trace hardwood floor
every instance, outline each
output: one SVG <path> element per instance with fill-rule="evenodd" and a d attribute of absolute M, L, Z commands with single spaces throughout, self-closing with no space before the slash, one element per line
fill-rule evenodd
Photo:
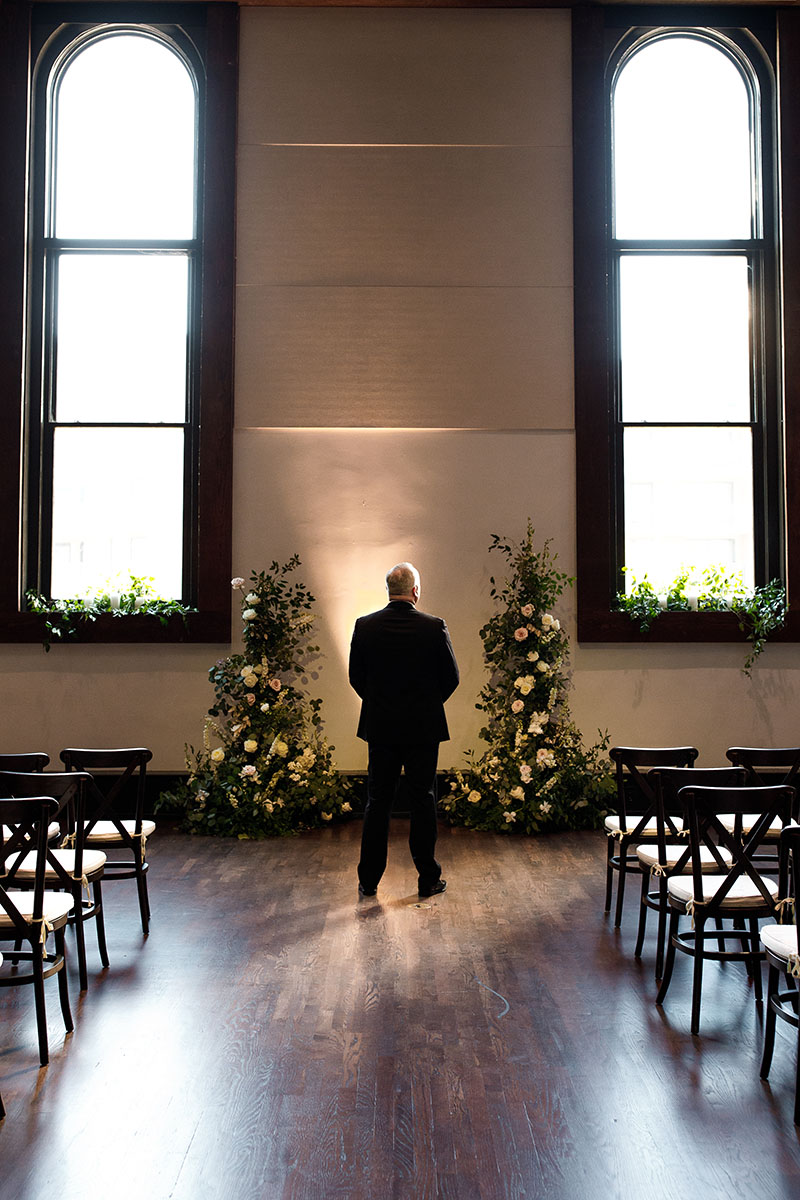
<path fill-rule="evenodd" d="M 110 969 L 102 972 L 93 938 L 88 939 L 90 989 L 80 1000 L 71 956 L 74 1035 L 64 1038 L 54 981 L 48 985 L 51 1064 L 39 1070 L 30 988 L 0 992 L 0 1085 L 8 1114 L 0 1129 L 1 1200 L 141 1198 L 155 1200 L 556 1200 L 708 1197 L 777 1200 L 800 1195 L 800 1142 L 792 1120 L 794 1043 L 781 1026 L 769 1086 L 758 1081 L 762 1022 L 742 969 L 707 967 L 700 1039 L 689 1036 L 690 963 L 681 957 L 663 1013 L 655 1007 L 651 939 L 640 964 L 633 959 L 638 887 L 631 885 L 621 932 L 602 914 L 604 839 L 595 833 L 519 839 L 442 828 L 439 849 L 449 890 L 428 902 L 417 902 L 405 821 L 394 821 L 389 870 L 375 900 L 357 900 L 355 869 L 361 825 L 357 822 L 294 839 L 262 843 L 193 838 L 162 828 L 151 842 L 152 933 L 142 938 L 133 885 L 109 884 L 105 890 Z"/>

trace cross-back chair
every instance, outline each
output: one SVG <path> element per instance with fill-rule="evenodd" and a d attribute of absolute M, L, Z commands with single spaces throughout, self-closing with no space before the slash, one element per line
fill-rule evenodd
<path fill-rule="evenodd" d="M 72 1032 L 73 1024 L 69 1003 L 66 965 L 65 928 L 74 903 L 71 893 L 45 890 L 48 844 L 48 826 L 58 808 L 57 801 L 50 797 L 0 798 L 0 940 L 14 942 L 14 948 L 5 952 L 5 958 L 14 968 L 13 973 L 0 973 L 0 987 L 33 985 L 41 1066 L 46 1065 L 49 1059 L 44 981 L 57 973 L 62 1014 L 67 1032 Z M 26 860 L 32 854 L 35 864 L 30 888 L 15 889 L 15 865 Z M 30 972 L 20 974 L 18 967 L 19 962 L 30 963 Z M 52 933 L 54 948 L 50 951 L 47 944 Z"/>
<path fill-rule="evenodd" d="M 788 921 L 783 912 L 784 923 L 767 923 L 762 926 L 760 935 L 768 966 L 767 1001 L 763 1054 L 760 1071 L 761 1078 L 767 1080 L 773 1056 L 777 1017 L 797 1030 L 796 1047 L 794 1123 L 800 1127 L 800 990 L 800 957 L 798 953 L 797 918 L 797 904 L 800 897 L 800 825 L 791 825 L 782 831 L 780 842 L 780 884 L 782 892 L 793 912 L 793 919 Z M 786 982 L 781 989 L 781 978 Z"/>
<path fill-rule="evenodd" d="M 617 812 L 606 816 L 607 853 L 605 911 L 611 910 L 614 872 L 618 874 L 615 927 L 621 924 L 626 876 L 629 869 L 639 871 L 638 857 L 631 848 L 644 841 L 656 840 L 657 799 L 653 784 L 647 780 L 644 769 L 662 766 L 691 767 L 700 753 L 697 749 L 689 746 L 652 748 L 615 746 L 610 749 L 609 756 L 614 764 L 617 790 Z"/>
<path fill-rule="evenodd" d="M 43 772 L 50 763 L 50 756 L 44 752 L 31 752 L 27 753 L 0 753 L 0 770 L 31 772 Z"/>
<path fill-rule="evenodd" d="M 777 882 L 760 874 L 755 852 L 767 828 L 777 819 L 784 827 L 789 821 L 795 798 L 794 788 L 781 785 L 772 787 L 685 787 L 678 793 L 685 806 L 685 820 L 689 830 L 691 873 L 674 873 L 668 879 L 669 933 L 663 980 L 655 1002 L 663 1005 L 671 979 L 677 950 L 693 957 L 692 1034 L 698 1034 L 704 961 L 743 961 L 753 982 L 755 999 L 762 1000 L 761 961 L 765 958 L 759 942 L 759 919 L 776 919 L 779 895 Z M 708 854 L 716 861 L 717 871 L 709 874 L 704 860 Z M 733 830 L 728 829 L 720 818 L 724 813 L 734 816 Z M 750 814 L 755 818 L 747 833 L 743 831 L 743 815 Z M 692 929 L 679 929 L 680 918 L 690 916 Z M 732 928 L 725 927 L 725 921 L 733 922 Z M 718 948 L 710 947 L 714 939 Z"/>
<path fill-rule="evenodd" d="M 145 934 L 149 932 L 150 909 L 146 877 L 149 867 L 146 856 L 146 844 L 156 827 L 153 821 L 144 817 L 144 808 L 147 764 L 152 758 L 152 751 L 142 747 L 106 749 L 65 748 L 60 756 L 66 770 L 88 773 L 86 846 L 103 850 L 109 854 L 105 876 L 107 880 L 136 878 L 142 929 Z M 107 773 L 104 779 L 105 788 L 99 786 L 100 772 Z"/>
<path fill-rule="evenodd" d="M 101 884 L 106 861 L 106 853 L 86 846 L 84 833 L 86 796 L 90 777 L 84 773 L 52 772 L 46 773 L 0 772 L 0 792 L 17 797 L 32 796 L 44 790 L 58 801 L 58 817 L 62 838 L 61 847 L 48 846 L 45 879 L 49 888 L 69 891 L 75 901 L 70 923 L 74 925 L 81 992 L 88 988 L 88 975 L 84 925 L 89 920 L 95 920 L 99 953 L 103 968 L 109 966 L 105 934 Z M 31 883 L 36 865 L 34 856 L 30 855 L 17 865 L 15 877 L 21 887 Z"/>
<path fill-rule="evenodd" d="M 679 792 L 685 786 L 736 787 L 745 785 L 746 773 L 743 768 L 729 766 L 716 768 L 676 767 L 657 767 L 648 772 L 648 781 L 654 786 L 656 795 L 656 839 L 638 845 L 636 851 L 642 878 L 639 921 L 635 954 L 637 958 L 641 956 L 645 936 L 648 910 L 654 910 L 658 915 L 655 973 L 656 980 L 662 979 L 668 910 L 667 889 L 669 876 L 674 873 L 690 872 L 692 867 L 688 833 L 683 820 L 683 803 L 679 798 Z M 704 847 L 702 854 L 704 870 L 714 872 L 717 868 L 716 858 Z M 730 856 L 723 847 L 722 854 L 729 864 Z"/>
<path fill-rule="evenodd" d="M 800 774 L 800 747 L 765 748 L 761 747 L 730 747 L 726 753 L 732 764 L 743 767 L 747 771 L 749 784 L 756 786 L 783 784 L 797 788 L 797 781 Z M 762 870 L 778 874 L 778 843 L 781 833 L 780 823 L 776 823 L 765 832 L 760 861 Z M 746 814 L 742 824 L 746 831 L 750 823 Z M 726 822 L 731 827 L 732 821 L 730 815 Z"/>

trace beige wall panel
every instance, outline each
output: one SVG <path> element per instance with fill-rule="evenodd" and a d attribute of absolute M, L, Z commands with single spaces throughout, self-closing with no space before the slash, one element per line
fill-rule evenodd
<path fill-rule="evenodd" d="M 244 9 L 241 15 L 241 37 L 239 142 L 244 143 L 285 144 L 358 143 L 569 145 L 571 104 L 570 21 L 569 11 L 282 9 Z"/>
<path fill-rule="evenodd" d="M 3 751 L 46 750 L 57 765 L 60 750 L 69 745 L 100 746 L 146 745 L 154 752 L 152 771 L 177 772 L 184 770 L 184 743 L 200 744 L 204 717 L 214 698 L 207 671 L 220 656 L 229 652 L 226 646 L 111 646 L 57 645 L 46 655 L 40 646 L 0 647 L 0 663 L 5 694 L 15 699 L 4 707 Z"/>
<path fill-rule="evenodd" d="M 525 148 L 245 147 L 240 150 L 237 255 L 238 284 L 446 286 L 572 286 L 570 150 L 565 147 Z"/>
<path fill-rule="evenodd" d="M 239 287 L 237 297 L 236 425 L 241 426 L 360 426 L 570 429 L 573 423 L 572 289 L 316 288 Z"/>

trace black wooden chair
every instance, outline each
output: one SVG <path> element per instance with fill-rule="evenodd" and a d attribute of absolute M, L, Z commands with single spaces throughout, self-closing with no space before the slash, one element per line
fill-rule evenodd
<path fill-rule="evenodd" d="M 795 799 L 795 789 L 781 785 L 774 787 L 684 787 L 678 794 L 684 803 L 691 853 L 691 874 L 674 873 L 668 879 L 668 902 L 670 910 L 669 937 L 663 979 L 655 1003 L 663 1004 L 671 980 L 676 950 L 691 956 L 694 964 L 691 1033 L 698 1034 L 704 961 L 744 961 L 753 980 L 755 999 L 762 1000 L 761 964 L 765 953 L 760 949 L 758 921 L 763 918 L 775 920 L 778 909 L 779 889 L 775 880 L 762 876 L 753 858 L 766 830 L 775 820 L 787 825 Z M 717 862 L 718 872 L 709 874 L 704 861 L 709 854 Z M 742 829 L 742 818 L 746 813 L 755 817 L 746 835 Z M 722 823 L 721 814 L 733 814 L 734 826 L 732 832 Z M 690 916 L 693 928 L 681 930 L 678 923 L 683 916 Z M 717 949 L 710 948 L 711 940 L 717 941 Z M 706 928 L 713 921 L 715 928 Z"/>
<path fill-rule="evenodd" d="M 74 925 L 81 992 L 88 988 L 88 976 L 84 925 L 89 920 L 95 920 L 99 953 L 103 968 L 109 966 L 105 934 L 101 884 L 106 862 L 106 854 L 85 844 L 85 805 L 90 777 L 84 773 L 52 772 L 42 773 L 0 772 L 0 793 L 18 797 L 32 796 L 44 790 L 58 801 L 58 818 L 61 831 L 61 847 L 48 846 L 46 870 L 46 883 L 49 888 L 69 891 L 75 901 L 70 923 Z M 30 854 L 18 867 L 16 877 L 21 887 L 32 881 L 36 863 Z"/>
<path fill-rule="evenodd" d="M 759 932 L 768 967 L 767 1000 L 763 1054 L 760 1071 L 761 1079 L 768 1079 L 774 1049 L 777 1017 L 797 1030 L 796 1049 L 794 1124 L 800 1126 L 800 1006 L 799 1001 L 800 957 L 798 953 L 797 918 L 796 906 L 800 895 L 800 826 L 792 825 L 783 830 L 780 841 L 780 886 L 784 898 L 790 893 L 795 920 L 789 922 L 764 924 Z M 785 988 L 781 990 L 781 977 L 785 978 Z"/>
<path fill-rule="evenodd" d="M 626 875 L 629 869 L 639 871 L 639 860 L 632 848 L 644 841 L 656 841 L 657 798 L 653 786 L 640 769 L 660 766 L 691 767 L 700 753 L 695 747 L 643 748 L 616 746 L 610 749 L 609 756 L 614 764 L 617 789 L 617 811 L 606 816 L 607 853 L 605 912 L 611 911 L 614 871 L 618 874 L 615 928 L 621 924 Z"/>
<path fill-rule="evenodd" d="M 50 756 L 44 752 L 32 752 L 28 753 L 18 753 L 0 754 L 0 771 L 43 772 L 49 764 Z"/>
<path fill-rule="evenodd" d="M 669 875 L 678 872 L 690 872 L 692 868 L 688 834 L 683 821 L 683 804 L 677 795 L 684 786 L 736 787 L 745 785 L 746 773 L 743 768 L 729 767 L 712 768 L 680 767 L 657 767 L 648 772 L 648 782 L 654 785 L 657 799 L 656 822 L 656 839 L 637 846 L 636 851 L 642 878 L 639 922 L 634 956 L 641 957 L 645 936 L 648 910 L 654 910 L 658 915 L 655 978 L 660 981 L 663 974 L 664 952 L 668 912 L 667 891 Z M 717 869 L 716 860 L 708 850 L 703 850 L 704 871 L 712 872 Z M 730 863 L 730 857 L 723 849 L 723 855 Z"/>
<path fill-rule="evenodd" d="M 15 942 L 14 948 L 5 951 L 4 958 L 13 967 L 10 973 L 0 973 L 0 987 L 33 984 L 41 1065 L 47 1065 L 49 1057 L 44 981 L 57 973 L 62 1014 L 67 1032 L 72 1032 L 73 1024 L 69 1003 L 65 943 L 65 929 L 75 901 L 70 893 L 45 890 L 48 846 L 48 826 L 58 807 L 56 799 L 38 796 L 15 799 L 0 799 L 0 860 L 4 865 L 4 873 L 0 878 L 0 940 Z M 36 858 L 31 886 L 16 890 L 15 867 L 32 855 Z M 19 962 L 30 963 L 30 973 L 19 973 Z M 48 951 L 47 944 L 52 933 L 55 948 Z"/>
<path fill-rule="evenodd" d="M 767 748 L 759 747 L 730 747 L 726 753 L 732 764 L 743 767 L 747 771 L 749 784 L 753 786 L 764 786 L 780 784 L 797 787 L 797 780 L 800 773 L 800 747 Z M 765 834 L 761 852 L 758 858 L 762 871 L 778 874 L 778 843 L 781 833 L 780 824 L 776 822 Z M 743 821 L 743 827 L 746 833 L 750 823 L 746 814 Z M 732 818 L 723 816 L 723 823 L 732 826 Z"/>
<path fill-rule="evenodd" d="M 66 748 L 59 754 L 66 770 L 89 773 L 91 781 L 87 789 L 86 847 L 107 852 L 105 878 L 109 881 L 128 878 L 136 878 L 142 929 L 146 935 L 149 930 L 150 910 L 146 876 L 149 868 L 146 856 L 146 844 L 156 827 L 153 821 L 144 817 L 144 808 L 147 764 L 152 758 L 152 751 L 144 748 L 94 749 Z M 99 785 L 103 773 L 104 788 Z"/>

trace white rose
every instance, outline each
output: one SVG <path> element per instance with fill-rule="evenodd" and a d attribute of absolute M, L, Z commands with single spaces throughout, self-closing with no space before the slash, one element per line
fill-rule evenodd
<path fill-rule="evenodd" d="M 243 620 L 248 621 L 252 621 L 256 619 L 257 613 L 251 608 L 245 610 L 242 614 Z"/>
<path fill-rule="evenodd" d="M 548 664 L 540 659 L 536 664 L 536 669 L 543 674 L 548 673 L 549 669 Z"/>
<path fill-rule="evenodd" d="M 539 658 L 539 653 L 535 651 L 529 651 L 527 655 L 527 660 L 532 663 L 536 662 Z"/>
<path fill-rule="evenodd" d="M 265 702 L 260 705 L 260 710 L 262 713 L 266 713 L 270 710 L 270 704 Z"/>
<path fill-rule="evenodd" d="M 467 797 L 467 801 L 473 804 L 477 803 L 481 798 L 481 794 L 477 791 L 473 789 L 469 793 Z"/>
<path fill-rule="evenodd" d="M 555 619 L 550 613 L 543 614 L 541 619 L 541 623 L 544 628 L 550 628 L 554 625 Z"/>
<path fill-rule="evenodd" d="M 253 739 L 249 739 L 244 742 L 244 748 L 245 752 L 252 753 L 256 751 L 258 747 L 257 741 Z"/>
<path fill-rule="evenodd" d="M 257 603 L 259 598 L 257 594 L 253 592 L 249 592 L 245 598 L 245 602 L 250 605 L 253 605 Z"/>
<path fill-rule="evenodd" d="M 249 688 L 253 688 L 256 686 L 258 681 L 256 676 L 253 674 L 244 677 L 244 682 L 245 686 Z"/>
<path fill-rule="evenodd" d="M 240 577 L 236 577 L 231 580 L 231 585 L 233 589 L 238 589 L 243 587 L 245 583 L 244 579 Z"/>
<path fill-rule="evenodd" d="M 219 763 L 223 761 L 225 756 L 225 752 L 222 748 L 218 748 L 211 752 L 211 760 L 215 763 Z"/>

